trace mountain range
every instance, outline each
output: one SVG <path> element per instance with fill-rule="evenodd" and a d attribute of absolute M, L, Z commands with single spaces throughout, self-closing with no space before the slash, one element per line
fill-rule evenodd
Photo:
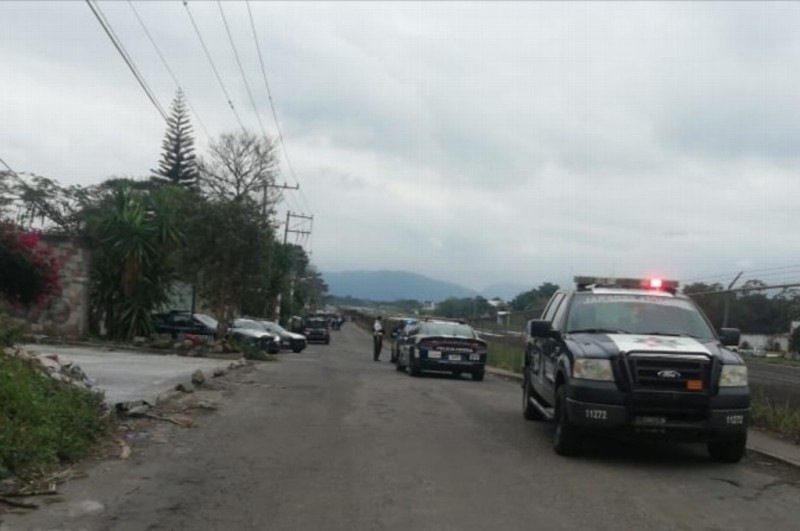
<path fill-rule="evenodd" d="M 391 301 L 405 299 L 437 302 L 452 297 L 461 298 L 474 297 L 479 295 L 487 298 L 500 297 L 507 300 L 530 288 L 522 285 L 508 282 L 494 284 L 479 292 L 456 283 L 431 278 L 424 275 L 406 271 L 396 271 L 381 270 L 377 271 L 357 271 L 323 272 L 323 277 L 328 286 L 331 295 L 344 297 L 348 296 L 360 299 L 376 301 Z"/>

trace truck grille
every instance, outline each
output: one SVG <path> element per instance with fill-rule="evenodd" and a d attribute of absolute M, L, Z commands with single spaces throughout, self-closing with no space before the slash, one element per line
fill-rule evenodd
<path fill-rule="evenodd" d="M 683 392 L 691 393 L 708 392 L 710 388 L 711 374 L 711 361 L 708 356 L 701 354 L 665 354 L 637 353 L 633 352 L 627 355 L 628 375 L 634 390 L 645 390 Z"/>

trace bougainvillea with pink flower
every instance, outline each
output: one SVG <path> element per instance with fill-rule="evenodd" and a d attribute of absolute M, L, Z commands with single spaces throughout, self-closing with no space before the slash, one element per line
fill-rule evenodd
<path fill-rule="evenodd" d="M 0 222 L 0 294 L 9 302 L 26 306 L 33 304 L 45 304 L 51 296 L 60 292 L 59 271 L 59 264 L 51 249 L 42 243 L 40 233 L 23 231 L 10 222 Z"/>

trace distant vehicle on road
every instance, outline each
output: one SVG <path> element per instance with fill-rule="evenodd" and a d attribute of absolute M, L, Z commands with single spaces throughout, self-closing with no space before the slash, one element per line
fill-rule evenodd
<path fill-rule="evenodd" d="M 425 371 L 449 372 L 455 376 L 470 374 L 473 380 L 480 381 L 484 380 L 488 346 L 471 326 L 456 322 L 432 320 L 423 320 L 411 324 L 405 328 L 396 341 L 397 345 L 396 366 L 398 371 L 407 370 L 411 376 L 419 376 Z"/>
<path fill-rule="evenodd" d="M 318 342 L 326 344 L 330 344 L 330 326 L 329 319 L 324 316 L 309 316 L 304 321 L 304 330 L 303 334 L 306 338 L 308 342 Z"/>
<path fill-rule="evenodd" d="M 701 311 L 690 298 L 677 294 L 677 283 L 653 280 L 576 277 L 576 289 L 558 290 L 550 300 L 541 318 L 528 321 L 527 328 L 522 401 L 523 416 L 529 420 L 552 419 L 555 423 L 553 443 L 555 452 L 562 455 L 576 455 L 591 433 L 619 434 L 706 442 L 710 457 L 721 462 L 738 462 L 745 452 L 750 411 L 750 396 L 747 367 L 739 356 L 726 347 L 739 344 L 740 332 L 736 329 L 723 329 L 717 334 Z"/>

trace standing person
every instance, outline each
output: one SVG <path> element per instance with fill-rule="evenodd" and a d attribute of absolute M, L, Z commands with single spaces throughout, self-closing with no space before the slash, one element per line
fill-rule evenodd
<path fill-rule="evenodd" d="M 373 335 L 374 351 L 373 355 L 374 361 L 379 361 L 380 354 L 382 349 L 382 343 L 384 332 L 382 317 L 378 316 L 375 320 L 373 324 Z"/>

